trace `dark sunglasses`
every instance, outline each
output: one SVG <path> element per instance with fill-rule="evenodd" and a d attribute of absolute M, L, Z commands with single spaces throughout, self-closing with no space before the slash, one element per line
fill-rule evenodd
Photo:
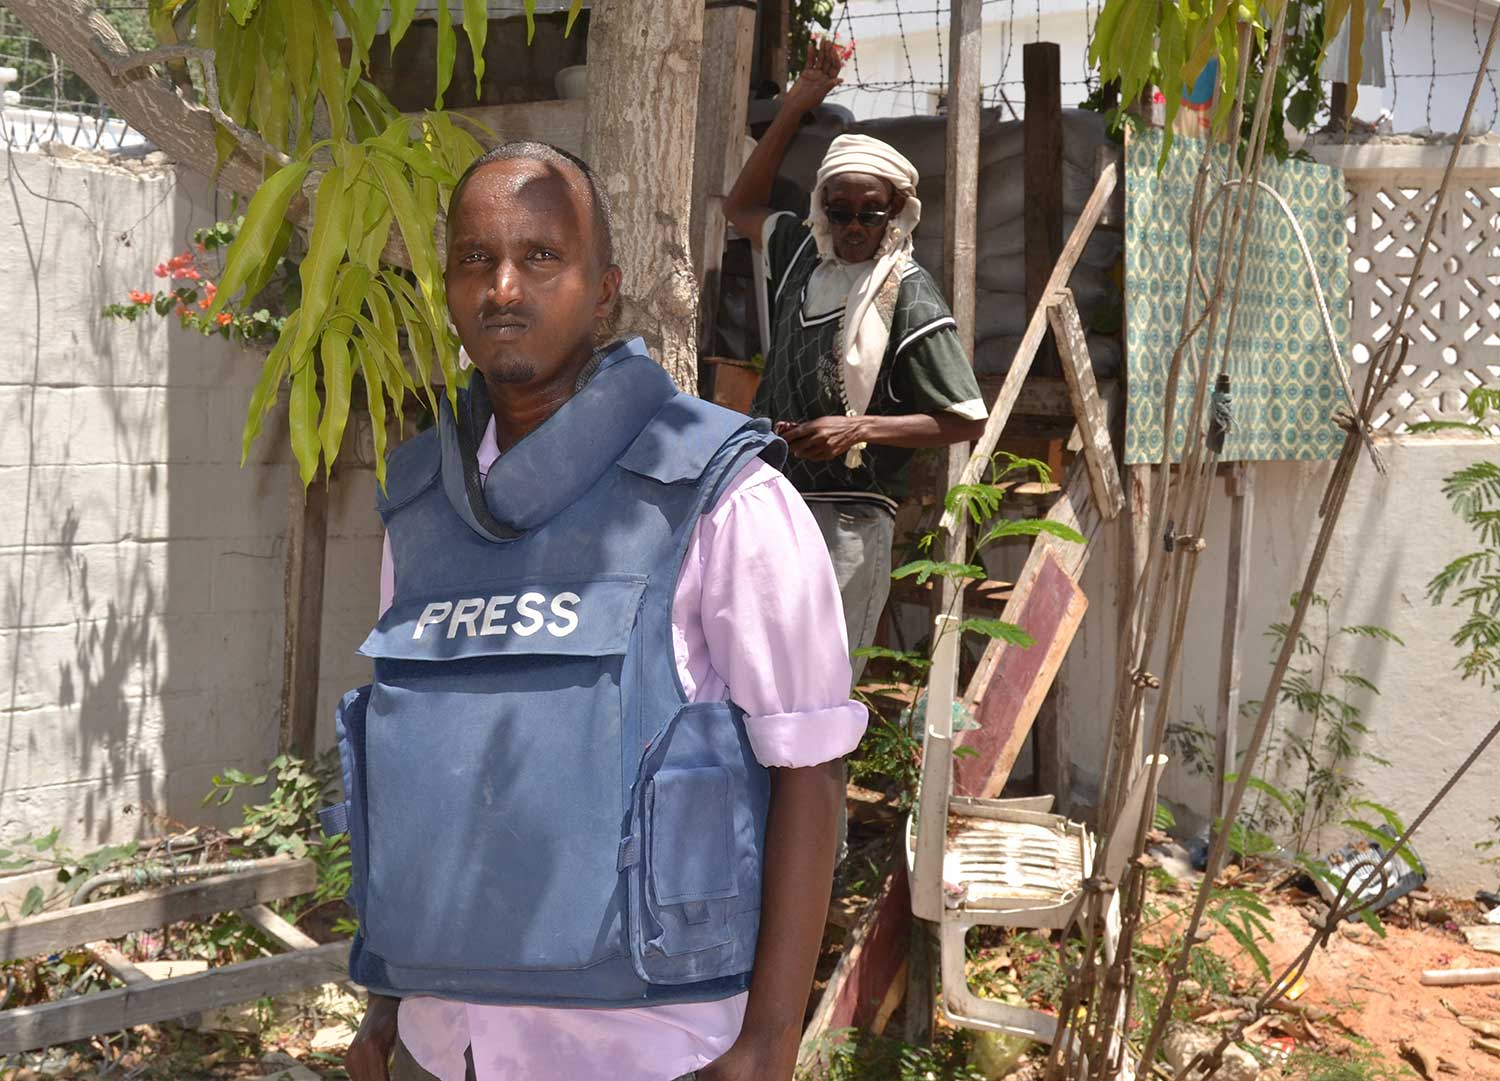
<path fill-rule="evenodd" d="M 825 207 L 825 215 L 830 223 L 840 226 L 847 226 L 857 218 L 860 223 L 867 227 L 875 227 L 883 224 L 889 219 L 891 211 L 887 210 L 868 210 L 857 212 L 848 209 Z"/>

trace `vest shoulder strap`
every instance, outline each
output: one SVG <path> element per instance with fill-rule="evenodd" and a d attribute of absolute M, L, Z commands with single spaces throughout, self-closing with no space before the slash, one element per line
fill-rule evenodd
<path fill-rule="evenodd" d="M 441 466 L 441 452 L 437 428 L 433 427 L 413 437 L 392 450 L 387 457 L 385 491 L 377 493 L 377 510 L 384 519 L 418 496 L 437 480 Z"/>
<path fill-rule="evenodd" d="M 769 421 L 751 418 L 690 395 L 678 393 L 667 402 L 617 462 L 623 469 L 665 484 L 697 483 L 722 449 L 742 433 L 763 445 L 766 456 L 779 466 L 773 448 L 780 443 L 769 433 Z"/>

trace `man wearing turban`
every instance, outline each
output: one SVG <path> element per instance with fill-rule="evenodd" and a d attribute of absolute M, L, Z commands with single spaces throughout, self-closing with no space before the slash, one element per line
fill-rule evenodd
<path fill-rule="evenodd" d="M 778 167 L 803 118 L 838 84 L 841 59 L 832 41 L 813 45 L 808 61 L 726 198 L 725 215 L 765 255 L 770 330 L 764 372 L 752 412 L 772 419 L 793 453 L 784 470 L 811 508 L 827 543 L 837 574 L 851 650 L 871 645 L 889 590 L 895 508 L 905 492 L 913 450 L 972 441 L 983 431 L 986 412 L 970 360 L 959 343 L 954 318 L 935 280 L 912 256 L 912 235 L 921 213 L 914 165 L 890 145 L 866 136 L 847 134 L 834 139 L 820 167 L 806 220 L 767 206 Z"/>

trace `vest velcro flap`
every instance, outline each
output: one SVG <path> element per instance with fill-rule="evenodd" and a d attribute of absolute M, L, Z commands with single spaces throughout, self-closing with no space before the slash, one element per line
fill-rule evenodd
<path fill-rule="evenodd" d="M 445 661 L 476 657 L 509 655 L 605 656 L 625 653 L 648 579 L 642 575 L 608 575 L 592 578 L 504 580 L 396 603 L 387 611 L 358 651 L 366 657 L 418 661 Z"/>
<path fill-rule="evenodd" d="M 765 424 L 691 396 L 679 394 L 668 401 L 648 426 L 619 459 L 618 464 L 626 470 L 668 484 L 694 482 L 701 476 L 716 452 L 740 429 Z"/>

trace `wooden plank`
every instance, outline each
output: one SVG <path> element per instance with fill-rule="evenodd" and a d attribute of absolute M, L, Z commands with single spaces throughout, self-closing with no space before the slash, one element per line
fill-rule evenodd
<path fill-rule="evenodd" d="M 850 932 L 847 948 L 837 964 L 802 1037 L 798 1059 L 798 1071 L 809 1068 L 819 1050 L 825 1048 L 827 1035 L 842 1029 L 867 1027 L 873 1023 L 903 971 L 912 916 L 904 862 L 898 857 L 897 867 L 887 878 L 875 903 L 869 906 L 859 924 Z"/>
<path fill-rule="evenodd" d="M 288 949 L 307 949 L 316 947 L 318 942 L 265 905 L 252 905 L 239 911 L 240 915 L 248 922 Z"/>
<path fill-rule="evenodd" d="M 1253 508 L 1253 476 L 1247 463 L 1232 463 L 1226 480 L 1231 500 L 1230 535 L 1227 553 L 1226 588 L 1222 635 L 1215 736 L 1215 767 L 1211 800 L 1211 822 L 1218 822 L 1222 817 L 1230 786 L 1226 779 L 1238 769 L 1237 735 L 1240 704 L 1240 648 L 1248 581 L 1248 549 Z"/>
<path fill-rule="evenodd" d="M 345 979 L 349 942 L 334 943 L 221 967 L 200 973 L 100 992 L 58 1002 L 0 1011 L 0 1055 L 30 1050 L 184 1016 L 206 1009 L 227 1006 Z"/>
<path fill-rule="evenodd" d="M 550 100 L 500 105 L 460 107 L 450 111 L 475 119 L 495 132 L 493 140 L 476 131 L 481 143 L 490 146 L 513 140 L 531 140 L 547 142 L 576 155 L 583 155 L 586 126 L 587 100 Z"/>
<path fill-rule="evenodd" d="M 1109 418 L 1095 380 L 1083 325 L 1071 291 L 1065 289 L 1054 295 L 1048 305 L 1048 315 L 1052 326 L 1066 385 L 1082 439 L 1082 446 L 1096 505 L 1105 520 L 1113 520 L 1124 506 L 1125 498 L 1119 475 L 1109 428 Z"/>
<path fill-rule="evenodd" d="M 1037 348 L 1046 335 L 1048 324 L 1045 310 L 1039 308 L 1031 317 L 1004 381 L 990 409 L 984 432 L 974 446 L 959 483 L 976 483 L 987 467 L 1033 363 Z M 1048 286 L 1048 293 L 1064 288 L 1118 182 L 1119 169 L 1112 169 L 1101 175 L 1054 267 Z M 952 530 L 956 516 L 946 512 L 940 525 L 943 530 Z"/>
<path fill-rule="evenodd" d="M 1461 928 L 1466 941 L 1471 948 L 1479 951 L 1500 954 L 1500 926 L 1492 925 L 1480 925 Z"/>
<path fill-rule="evenodd" d="M 703 56 L 698 93 L 690 231 L 692 257 L 700 294 L 698 345 L 701 355 L 711 352 L 714 339 L 726 226 L 722 203 L 743 162 L 750 75 L 755 43 L 756 12 L 753 5 L 710 5 L 703 13 Z"/>
<path fill-rule="evenodd" d="M 318 480 L 304 490 L 295 469 L 290 471 L 287 557 L 284 575 L 284 600 L 279 750 L 309 757 L 316 751 L 316 739 L 322 620 L 328 521 L 328 496 L 332 478 Z"/>
<path fill-rule="evenodd" d="M 236 874 L 223 875 L 46 913 L 0 925 L 0 961 L 51 953 L 83 942 L 115 938 L 136 931 L 311 892 L 316 888 L 316 868 L 311 860 L 294 860 L 287 858 Z"/>
<path fill-rule="evenodd" d="M 133 985 L 152 982 L 152 977 L 140 969 L 111 944 L 102 941 L 88 944 L 86 948 L 96 961 L 117 978 L 128 985 Z"/>
<path fill-rule="evenodd" d="M 992 640 L 970 685 L 971 693 L 983 675 L 976 698 L 966 701 L 979 727 L 958 733 L 957 745 L 973 748 L 974 754 L 954 760 L 954 787 L 956 794 L 991 797 L 1000 793 L 1087 608 L 1087 600 L 1078 585 L 1049 550 L 1037 544 L 1043 555 L 1033 563 L 1030 559 L 1003 618 L 1023 628 L 1034 640 L 1032 647 L 1023 649 Z"/>
<path fill-rule="evenodd" d="M 757 6 L 759 14 L 757 61 L 757 80 L 774 82 L 779 91 L 787 87 L 789 75 L 789 42 L 791 23 L 790 0 L 760 0 Z"/>
<path fill-rule="evenodd" d="M 1063 167 L 1060 47 L 1053 42 L 1033 42 L 1023 46 L 1023 73 L 1025 101 L 1023 124 L 1023 209 L 1024 253 L 1027 311 L 1030 316 L 1048 302 L 1051 274 L 1063 244 Z M 1055 350 L 1046 341 L 1039 345 L 1035 366 L 1041 374 L 1057 375 L 1058 362 Z"/>

